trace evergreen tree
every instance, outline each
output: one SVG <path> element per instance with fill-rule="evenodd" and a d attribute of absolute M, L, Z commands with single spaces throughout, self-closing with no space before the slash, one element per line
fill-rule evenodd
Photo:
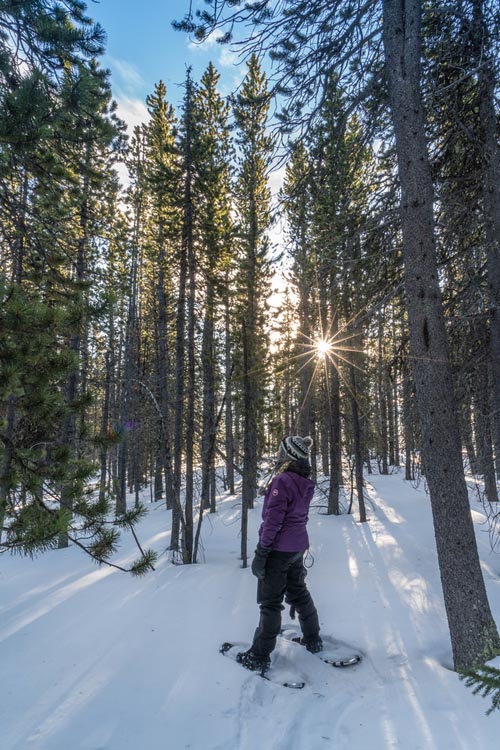
<path fill-rule="evenodd" d="M 247 64 L 247 73 L 234 102 L 234 112 L 237 129 L 237 143 L 240 150 L 236 198 L 240 239 L 238 248 L 240 264 L 239 284 L 241 289 L 240 311 L 242 362 L 244 437 L 242 503 L 242 560 L 245 568 L 247 560 L 247 512 L 253 505 L 257 483 L 257 466 L 259 446 L 258 414 L 263 395 L 264 375 L 268 343 L 264 322 L 265 309 L 268 241 L 266 232 L 270 222 L 270 191 L 267 183 L 268 161 L 272 147 L 272 141 L 266 128 L 269 105 L 269 96 L 265 75 L 262 70 L 257 56 L 253 53 Z"/>
<path fill-rule="evenodd" d="M 204 278 L 204 313 L 201 357 L 203 372 L 202 434 L 201 439 L 202 486 L 201 506 L 215 512 L 215 498 L 210 491 L 215 479 L 216 399 L 217 362 L 215 328 L 219 311 L 217 303 L 222 297 L 222 288 L 226 278 L 226 271 L 230 258 L 230 244 L 232 232 L 230 211 L 232 207 L 229 159 L 231 155 L 230 134 L 228 123 L 229 108 L 216 89 L 220 76 L 211 62 L 202 77 L 194 98 L 195 119 L 198 126 L 196 132 L 196 172 L 195 191 L 197 206 L 197 223 L 201 248 L 199 264 Z"/>
<path fill-rule="evenodd" d="M 289 256 L 293 259 L 292 278 L 298 298 L 298 329 L 296 333 L 296 377 L 300 383 L 299 410 L 291 429 L 301 435 L 310 435 L 313 431 L 313 416 L 312 409 L 314 390 L 314 381 L 318 368 L 314 358 L 314 348 L 316 321 L 315 301 L 313 296 L 314 276 L 313 256 L 311 250 L 311 201 L 309 156 L 303 143 L 299 142 L 292 152 L 291 157 L 286 168 L 283 190 L 287 223 L 288 245 Z"/>
<path fill-rule="evenodd" d="M 186 472 L 185 495 L 185 519 L 182 536 L 182 554 L 184 562 L 192 562 L 192 554 L 194 539 L 193 512 L 194 500 L 195 422 L 196 395 L 195 342 L 197 284 L 196 278 L 195 222 L 194 183 L 195 161 L 195 133 L 194 86 L 189 69 L 186 79 L 180 138 L 180 146 L 182 155 L 183 189 L 181 259 L 176 346 L 176 387 L 177 403 L 176 418 L 177 422 L 175 454 L 176 460 L 176 489 L 180 496 L 180 466 L 182 458 L 182 443 L 185 438 L 185 456 Z M 173 509 L 171 548 L 177 552 L 180 525 L 183 520 L 179 502 Z M 178 399 L 184 399 L 184 388 L 187 396 L 185 415 L 185 435 L 182 435 L 181 420 L 184 414 L 184 406 Z M 184 337 L 187 333 L 187 364 L 186 381 L 183 374 L 186 362 L 185 343 Z"/>
<path fill-rule="evenodd" d="M 107 499 L 95 496 L 89 481 L 95 469 L 90 438 L 85 427 L 90 394 L 88 390 L 88 325 L 102 316 L 106 301 L 91 293 L 91 283 L 96 280 L 97 235 L 100 225 L 97 213 L 100 192 L 119 130 L 113 118 L 106 72 L 101 71 L 93 57 L 102 51 L 102 31 L 85 17 L 82 3 L 68 2 L 63 9 L 47 2 L 23 2 L 3 7 L 0 22 L 4 36 L 15 28 L 16 41 L 4 49 L 0 62 L 2 82 L 2 113 L 0 127 L 2 135 L 0 188 L 7 231 L 2 246 L 2 270 L 1 411 L 6 424 L 1 436 L 0 516 L 5 534 L 4 548 L 31 555 L 70 539 L 99 562 L 108 562 L 116 547 L 119 526 L 132 526 L 141 516 L 140 508 L 135 514 L 124 514 L 115 527 L 110 526 Z M 142 573 L 152 565 L 154 554 L 146 552 L 132 568 L 135 573 Z"/>
<path fill-rule="evenodd" d="M 157 384 L 156 390 L 161 412 L 157 471 L 163 473 L 167 508 L 173 507 L 176 497 L 172 458 L 173 452 L 170 437 L 170 426 L 172 422 L 170 413 L 171 391 L 169 364 L 170 356 L 169 347 L 172 338 L 168 322 L 173 301 L 173 260 L 180 238 L 180 214 L 179 195 L 181 180 L 179 157 L 176 139 L 177 124 L 173 107 L 166 102 L 166 86 L 160 81 L 153 94 L 147 97 L 148 110 L 151 118 L 146 132 L 147 146 L 145 167 L 148 193 L 150 197 L 150 213 L 148 223 L 148 258 L 152 265 L 151 280 L 155 287 L 155 303 L 152 311 L 156 330 L 155 343 L 156 358 L 155 373 Z"/>

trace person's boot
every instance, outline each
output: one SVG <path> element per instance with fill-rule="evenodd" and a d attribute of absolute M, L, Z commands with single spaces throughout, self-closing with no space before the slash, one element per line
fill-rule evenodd
<path fill-rule="evenodd" d="M 271 661 L 269 657 L 262 657 L 254 654 L 250 648 L 248 651 L 237 653 L 236 660 L 246 668 L 252 671 L 265 672 L 270 666 Z"/>
<path fill-rule="evenodd" d="M 299 637 L 292 639 L 296 642 L 299 643 L 305 647 L 309 652 L 314 654 L 322 651 L 323 647 L 323 643 L 321 638 L 318 634 L 317 636 L 313 636 L 306 639 L 303 637 Z"/>

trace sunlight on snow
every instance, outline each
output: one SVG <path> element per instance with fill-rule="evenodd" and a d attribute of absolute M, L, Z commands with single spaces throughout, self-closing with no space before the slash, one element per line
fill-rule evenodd
<path fill-rule="evenodd" d="M 15 620 L 0 631 L 0 641 L 5 640 L 19 630 L 29 625 L 43 616 L 62 603 L 82 590 L 98 582 L 104 578 L 116 572 L 114 568 L 102 568 L 86 575 L 59 590 L 44 600 L 44 604 L 34 609 L 28 614 Z"/>
<path fill-rule="evenodd" d="M 351 575 L 353 578 L 357 578 L 359 575 L 359 568 L 357 564 L 356 559 L 351 553 L 348 560 L 349 571 Z"/>
<path fill-rule="evenodd" d="M 432 732 L 421 705 L 409 676 L 403 676 L 404 687 L 408 698 L 409 703 L 415 714 L 426 741 L 426 750 L 438 749 L 432 735 Z"/>
<path fill-rule="evenodd" d="M 395 588 L 399 590 L 402 598 L 407 601 L 408 605 L 412 607 L 412 610 L 422 613 L 427 612 L 431 609 L 429 598 L 429 586 L 425 579 L 418 575 L 408 576 L 399 571 L 389 571 L 388 574 L 389 579 Z"/>

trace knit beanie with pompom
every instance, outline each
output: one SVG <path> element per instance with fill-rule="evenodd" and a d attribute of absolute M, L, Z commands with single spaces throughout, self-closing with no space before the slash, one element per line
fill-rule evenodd
<path fill-rule="evenodd" d="M 279 454 L 282 459 L 298 460 L 301 459 L 309 460 L 309 453 L 313 443 L 313 439 L 309 436 L 304 437 L 296 436 L 289 436 L 282 439 L 279 448 Z"/>

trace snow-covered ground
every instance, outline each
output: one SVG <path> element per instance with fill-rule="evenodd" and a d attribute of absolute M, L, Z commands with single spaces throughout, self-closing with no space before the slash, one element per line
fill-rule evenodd
<path fill-rule="evenodd" d="M 218 514 L 205 518 L 202 537 L 206 562 L 195 566 L 173 566 L 163 554 L 155 572 L 139 580 L 109 568 L 98 568 L 76 548 L 51 552 L 34 560 L 3 556 L 0 560 L 0 750 L 382 750 L 497 750 L 500 746 L 500 713 L 484 716 L 489 703 L 470 692 L 450 669 L 451 654 L 437 566 L 429 501 L 422 488 L 416 490 L 398 475 L 369 477 L 369 523 L 360 525 L 354 516 L 327 517 L 312 509 L 309 527 L 314 564 L 307 578 L 319 611 L 323 632 L 349 642 L 365 656 L 361 664 L 344 670 L 333 669 L 291 642 L 280 642 L 274 659 L 296 670 L 309 684 L 299 692 L 264 681 L 217 652 L 225 640 L 250 641 L 257 620 L 256 583 L 249 569 L 240 569 L 238 497 L 221 498 Z M 490 552 L 482 507 L 473 501 L 473 512 L 490 604 L 500 626 L 500 556 Z M 163 551 L 169 543 L 170 514 L 155 503 L 138 530 L 143 544 Z M 250 512 L 250 549 L 255 542 L 261 506 Z M 130 539 L 124 538 L 119 562 L 129 561 L 137 556 Z"/>

